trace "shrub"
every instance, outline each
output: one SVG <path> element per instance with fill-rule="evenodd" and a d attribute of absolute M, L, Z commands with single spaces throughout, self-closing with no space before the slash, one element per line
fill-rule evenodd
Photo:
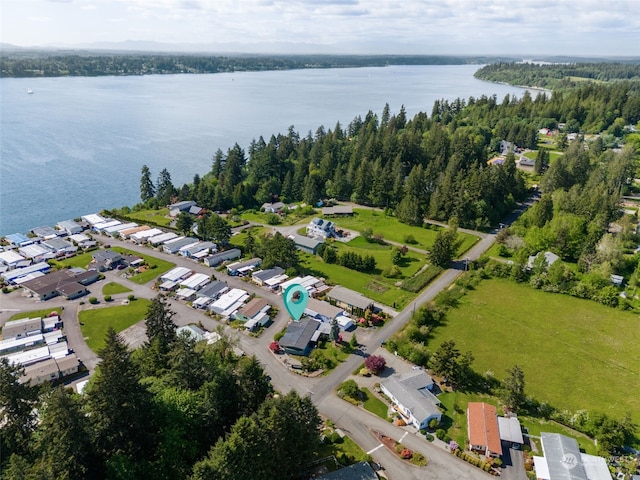
<path fill-rule="evenodd" d="M 134 301 L 136 298 L 134 294 L 129 294 L 131 295 L 127 295 L 129 296 L 127 297 L 129 301 Z"/>
<path fill-rule="evenodd" d="M 446 431 L 443 429 L 437 429 L 435 433 L 437 438 L 443 441 L 446 435 Z"/>
<path fill-rule="evenodd" d="M 2 292 L 5 294 L 6 294 L 10 293 L 10 289 L 6 286 L 2 288 Z"/>
<path fill-rule="evenodd" d="M 495 458 L 493 461 L 493 465 L 496 467 L 501 467 L 502 465 L 502 460 L 499 458 Z"/>
<path fill-rule="evenodd" d="M 360 400 L 360 390 L 357 384 L 354 380 L 350 379 L 342 383 L 338 389 L 338 393 L 345 397 L 349 397 L 356 400 Z"/>
<path fill-rule="evenodd" d="M 427 441 L 432 442 L 433 442 L 434 438 L 435 437 L 431 434 L 426 434 L 425 438 L 426 438 Z"/>
<path fill-rule="evenodd" d="M 425 456 L 418 452 L 413 452 L 413 454 L 410 460 L 412 464 L 419 466 L 426 466 L 428 462 Z"/>
<path fill-rule="evenodd" d="M 418 243 L 415 238 L 412 234 L 407 234 L 409 235 L 405 235 L 404 240 L 405 243 L 413 245 Z"/>
<path fill-rule="evenodd" d="M 398 443 L 395 445 L 395 449 L 396 453 L 400 454 L 405 448 L 402 444 Z"/>
<path fill-rule="evenodd" d="M 95 297 L 90 297 L 89 300 L 88 300 L 90 304 L 97 304 L 99 303 L 97 298 Z"/>
<path fill-rule="evenodd" d="M 400 455 L 402 458 L 408 460 L 412 458 L 413 454 L 413 453 L 409 448 L 405 448 L 401 451 Z"/>
<path fill-rule="evenodd" d="M 439 424 L 439 422 L 437 418 L 434 418 L 430 420 L 428 424 L 429 429 L 433 430 L 437 429 L 436 428 Z"/>
<path fill-rule="evenodd" d="M 112 299 L 111 295 L 107 295 L 104 297 L 104 301 L 107 302 L 111 302 L 112 300 Z"/>

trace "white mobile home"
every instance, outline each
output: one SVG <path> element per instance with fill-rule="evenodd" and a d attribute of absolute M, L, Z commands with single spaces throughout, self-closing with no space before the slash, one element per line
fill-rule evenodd
<path fill-rule="evenodd" d="M 211 280 L 209 276 L 205 274 L 200 273 L 196 273 L 191 276 L 180 282 L 180 286 L 186 288 L 192 289 L 195 291 L 199 290 L 203 287 L 207 285 Z"/>
<path fill-rule="evenodd" d="M 186 278 L 192 274 L 192 270 L 185 267 L 177 267 L 167 272 L 159 278 L 164 282 L 169 281 L 173 281 L 175 282 L 180 281 Z"/>
<path fill-rule="evenodd" d="M 249 296 L 247 292 L 243 290 L 234 288 L 223 294 L 213 303 L 209 307 L 210 310 L 216 313 L 221 314 L 237 304 L 239 308 Z"/>

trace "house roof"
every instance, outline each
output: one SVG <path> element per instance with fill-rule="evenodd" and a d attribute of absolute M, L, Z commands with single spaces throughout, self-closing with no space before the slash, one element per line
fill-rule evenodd
<path fill-rule="evenodd" d="M 77 282 L 72 281 L 61 285 L 57 289 L 57 291 L 64 296 L 70 295 L 86 290 L 85 286 L 84 286 Z"/>
<path fill-rule="evenodd" d="M 313 249 L 317 248 L 320 244 L 324 243 L 324 240 L 315 238 L 310 238 L 305 236 L 295 235 L 293 239 L 297 247 L 303 247 Z"/>
<path fill-rule="evenodd" d="M 496 408 L 493 406 L 484 402 L 469 402 L 468 407 L 468 434 L 471 445 L 476 445 L 485 447 L 493 453 L 501 454 L 502 452 L 497 417 Z"/>
<path fill-rule="evenodd" d="M 97 262 L 109 260 L 112 261 L 121 259 L 121 255 L 115 251 L 109 250 L 98 250 L 92 253 L 92 258 Z"/>
<path fill-rule="evenodd" d="M 291 322 L 287 328 L 285 335 L 280 339 L 279 344 L 284 348 L 288 347 L 297 350 L 301 351 L 305 350 L 310 342 L 313 335 L 319 326 L 319 322 L 308 319 L 304 319 L 297 322 Z"/>
<path fill-rule="evenodd" d="M 372 300 L 357 292 L 341 286 L 335 286 L 327 295 L 328 298 L 365 310 L 371 306 L 374 302 Z"/>
<path fill-rule="evenodd" d="M 255 297 L 249 302 L 240 309 L 239 313 L 249 318 L 253 318 L 255 316 L 264 308 L 269 305 L 268 301 L 263 298 Z"/>
<path fill-rule="evenodd" d="M 427 390 L 426 384 L 419 388 L 415 387 L 412 382 L 397 375 L 393 375 L 380 384 L 394 396 L 401 405 L 410 410 L 413 416 L 419 421 L 441 413 L 437 405 L 439 402 L 436 397 Z"/>
<path fill-rule="evenodd" d="M 498 423 L 500 436 L 501 440 L 503 440 L 512 443 L 516 443 L 523 444 L 524 442 L 521 426 L 519 420 L 515 417 L 498 417 Z"/>
<path fill-rule="evenodd" d="M 305 313 L 308 312 L 314 312 L 323 316 L 331 319 L 335 318 L 343 312 L 343 309 L 332 305 L 326 302 L 318 300 L 313 298 L 309 298 L 308 302 L 305 309 Z"/>
<path fill-rule="evenodd" d="M 44 295 L 60 289 L 67 284 L 77 282 L 77 275 L 66 269 L 55 271 L 48 274 L 23 283 L 22 286 L 34 292 L 39 295 Z M 69 290 L 64 289 L 65 292 Z"/>
<path fill-rule="evenodd" d="M 2 335 L 4 340 L 9 339 L 28 332 L 40 331 L 42 327 L 42 318 L 23 318 L 6 322 L 2 329 Z"/>
<path fill-rule="evenodd" d="M 545 458 L 549 473 L 549 480 L 589 480 L 582 462 L 581 453 L 576 440 L 572 438 L 559 434 L 542 432 L 540 437 Z"/>
<path fill-rule="evenodd" d="M 44 226 L 42 227 L 37 227 L 31 230 L 33 234 L 41 238 L 52 237 L 57 237 L 60 232 L 49 226 Z"/>
<path fill-rule="evenodd" d="M 322 207 L 322 215 L 348 215 L 353 214 L 353 207 L 349 205 L 344 205 L 344 206 Z"/>
<path fill-rule="evenodd" d="M 259 280 L 263 282 L 276 276 L 283 274 L 285 270 L 278 266 L 265 270 L 261 270 L 252 274 L 252 278 Z"/>
<path fill-rule="evenodd" d="M 220 281 L 215 281 L 204 287 L 198 292 L 198 296 L 203 297 L 213 297 L 224 290 L 229 288 L 226 282 Z"/>
<path fill-rule="evenodd" d="M 242 268 L 250 266 L 254 266 L 259 265 L 262 261 L 260 258 L 256 257 L 253 258 L 245 261 L 240 262 L 236 262 L 228 265 L 227 268 L 231 271 L 236 270 L 236 271 Z"/>

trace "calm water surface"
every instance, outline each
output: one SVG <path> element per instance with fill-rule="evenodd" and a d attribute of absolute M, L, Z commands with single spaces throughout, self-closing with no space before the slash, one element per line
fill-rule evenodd
<path fill-rule="evenodd" d="M 262 135 L 267 142 L 272 134 L 285 133 L 292 124 L 302 137 L 322 126 L 332 130 L 339 120 L 344 128 L 357 115 L 364 117 L 370 109 L 379 115 L 387 102 L 394 114 L 404 105 L 409 119 L 422 110 L 430 115 L 434 100 L 496 94 L 500 101 L 507 93 L 521 96 L 523 89 L 479 81 L 472 77 L 478 66 L 393 66 L 382 68 L 307 70 L 218 74 L 127 77 L 0 79 L 0 235 L 21 232 L 103 209 L 136 204 L 139 200 L 139 182 L 141 166 L 147 163 L 155 179 L 162 168 L 168 168 L 177 187 L 210 170 L 212 156 L 218 148 L 226 152 L 236 142 L 246 150 L 251 140 Z"/>

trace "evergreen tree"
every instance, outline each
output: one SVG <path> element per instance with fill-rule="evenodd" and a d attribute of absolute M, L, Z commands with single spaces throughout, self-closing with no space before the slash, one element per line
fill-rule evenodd
<path fill-rule="evenodd" d="M 71 389 L 59 387 L 53 390 L 44 401 L 44 405 L 39 412 L 41 418 L 34 447 L 37 457 L 33 469 L 38 478 L 55 479 L 80 480 L 94 477 L 97 473 L 95 469 L 96 461 L 94 457 L 89 430 L 89 418 L 85 416 L 79 399 Z"/>
<path fill-rule="evenodd" d="M 155 188 L 153 182 L 151 178 L 151 173 L 147 165 L 143 165 L 141 172 L 140 190 L 142 203 L 145 203 L 149 200 L 155 196 Z"/>
<path fill-rule="evenodd" d="M 170 174 L 165 167 L 160 173 L 158 179 L 156 189 L 156 197 L 161 206 L 165 206 L 170 204 L 172 196 L 175 194 L 175 189 L 172 183 Z"/>
<path fill-rule="evenodd" d="M 240 387 L 243 407 L 243 415 L 250 415 L 256 412 L 267 396 L 274 391 L 260 363 L 254 355 L 250 357 L 242 357 L 239 361 L 237 367 L 237 381 Z"/>
<path fill-rule="evenodd" d="M 429 259 L 433 265 L 443 268 L 449 268 L 458 248 L 457 233 L 457 229 L 453 228 L 448 228 L 448 229 L 438 231 L 432 247 L 429 253 Z"/>
<path fill-rule="evenodd" d="M 175 312 L 171 310 L 166 298 L 163 294 L 158 294 L 151 302 L 146 312 L 145 323 L 147 331 L 148 343 L 159 342 L 161 351 L 166 353 L 170 350 L 176 337 L 176 325 L 172 319 L 175 315 Z"/>
<path fill-rule="evenodd" d="M 534 164 L 534 170 L 536 174 L 541 175 L 549 168 L 550 155 L 548 150 L 544 148 L 540 148 L 537 153 L 536 158 Z"/>
<path fill-rule="evenodd" d="M 176 229 L 182 233 L 182 234 L 187 236 L 191 234 L 191 229 L 194 223 L 194 220 L 191 214 L 187 213 L 189 212 L 181 211 L 176 220 Z"/>
<path fill-rule="evenodd" d="M 507 369 L 507 376 L 503 383 L 503 393 L 502 397 L 503 401 L 507 407 L 516 412 L 524 406 L 526 402 L 526 397 L 524 392 L 525 386 L 524 373 L 518 365 L 514 365 L 511 369 Z"/>
<path fill-rule="evenodd" d="M 139 381 L 138 370 L 131 360 L 127 346 L 111 326 L 106 334 L 106 345 L 98 353 L 102 360 L 88 386 L 85 394 L 94 442 L 98 455 L 109 463 L 111 458 L 116 455 L 115 462 L 122 458 L 132 461 L 142 461 L 150 458 L 154 451 L 156 430 L 154 417 L 149 413 L 153 411 L 151 395 Z"/>
<path fill-rule="evenodd" d="M 33 430 L 36 424 L 36 420 L 34 408 L 37 400 L 37 389 L 28 383 L 21 383 L 21 378 L 24 370 L 20 365 L 10 364 L 6 358 L 0 358 L 0 447 L 2 454 L 0 465 L 13 454 L 23 455 L 27 452 Z"/>

